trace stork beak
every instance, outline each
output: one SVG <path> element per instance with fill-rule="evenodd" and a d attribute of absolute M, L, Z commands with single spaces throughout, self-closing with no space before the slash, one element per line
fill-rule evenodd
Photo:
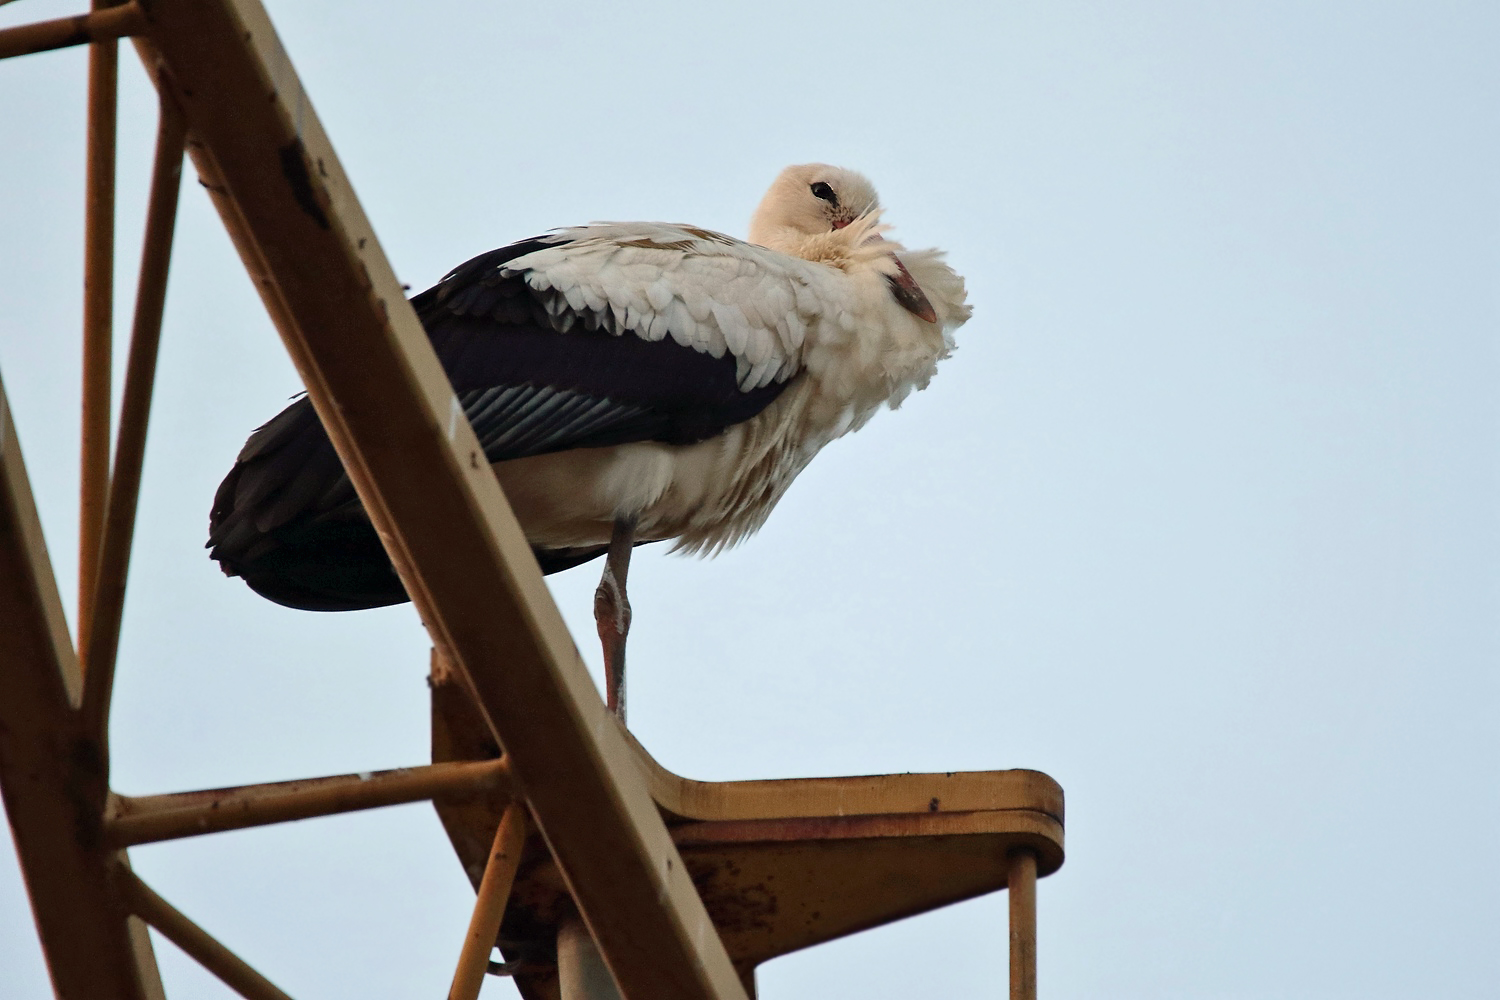
<path fill-rule="evenodd" d="M 897 273 L 886 277 L 892 293 L 899 304 L 913 314 L 929 323 L 937 323 L 937 315 L 929 299 L 896 255 L 892 252 L 891 259 L 896 263 Z"/>

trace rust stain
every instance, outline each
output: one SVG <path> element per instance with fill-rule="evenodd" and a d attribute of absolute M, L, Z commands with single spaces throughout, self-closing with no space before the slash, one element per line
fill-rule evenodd
<path fill-rule="evenodd" d="M 283 175 L 291 187 L 292 195 L 298 206 L 324 230 L 331 229 L 328 217 L 318 202 L 308 168 L 302 141 L 299 137 L 278 151 Z"/>
<path fill-rule="evenodd" d="M 780 909 L 779 897 L 763 882 L 742 884 L 738 881 L 741 871 L 738 865 L 726 859 L 703 863 L 707 859 L 698 859 L 698 863 L 689 862 L 693 881 L 714 924 L 722 934 L 728 935 L 775 931 L 775 918 Z"/>

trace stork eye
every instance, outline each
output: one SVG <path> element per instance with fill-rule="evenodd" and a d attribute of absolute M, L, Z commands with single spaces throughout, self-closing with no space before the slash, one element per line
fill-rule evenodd
<path fill-rule="evenodd" d="M 810 187 L 811 192 L 815 197 L 828 202 L 832 207 L 837 207 L 838 203 L 837 197 L 830 185 L 825 182 L 815 182 Z"/>

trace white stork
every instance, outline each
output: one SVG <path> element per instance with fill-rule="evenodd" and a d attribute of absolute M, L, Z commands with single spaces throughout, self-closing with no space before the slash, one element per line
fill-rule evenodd
<path fill-rule="evenodd" d="M 632 545 L 673 539 L 675 550 L 713 554 L 757 531 L 801 469 L 824 446 L 925 385 L 953 347 L 952 332 L 970 317 L 963 281 L 935 250 L 911 251 L 884 239 L 876 191 L 862 175 L 823 164 L 789 167 L 779 175 L 752 218 L 748 243 L 688 225 L 608 222 L 567 229 L 478 255 L 411 300 L 545 574 L 608 554 L 594 609 L 605 655 L 608 704 L 623 715 L 624 645 L 631 616 L 624 584 Z M 210 518 L 210 557 L 272 602 L 308 610 L 356 610 L 409 599 L 308 400 L 303 397 L 252 434 L 216 494 Z"/>

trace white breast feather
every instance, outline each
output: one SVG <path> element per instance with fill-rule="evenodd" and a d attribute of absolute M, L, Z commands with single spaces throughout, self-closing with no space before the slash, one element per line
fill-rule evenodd
<path fill-rule="evenodd" d="M 677 538 L 677 549 L 712 552 L 755 531 L 801 468 L 829 441 L 863 425 L 882 405 L 897 406 L 912 390 L 925 387 L 937 365 L 953 348 L 953 331 L 970 317 L 963 282 L 936 251 L 907 251 L 897 243 L 872 240 L 881 229 L 872 217 L 816 239 L 836 245 L 840 266 L 817 262 L 827 257 L 810 251 L 806 260 L 691 227 L 650 223 L 605 223 L 557 231 L 554 245 L 508 262 L 504 273 L 521 274 L 546 302 L 563 299 L 576 310 L 608 313 L 611 332 L 657 340 L 670 334 L 678 343 L 715 357 L 734 355 L 739 388 L 748 390 L 779 381 L 799 380 L 762 414 L 730 430 L 719 441 L 687 446 L 681 457 L 683 474 L 703 479 L 694 487 L 680 482 L 663 494 L 658 512 L 664 535 Z M 901 307 L 891 294 L 886 277 L 895 271 L 895 251 L 937 311 L 939 323 L 928 324 Z"/>

